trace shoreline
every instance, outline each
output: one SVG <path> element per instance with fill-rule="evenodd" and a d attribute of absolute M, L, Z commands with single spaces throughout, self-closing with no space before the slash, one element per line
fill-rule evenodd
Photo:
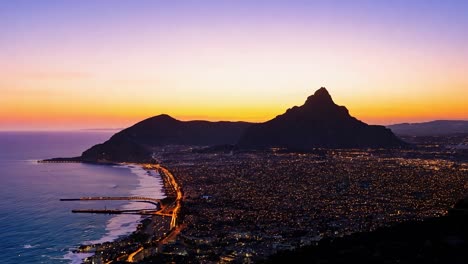
<path fill-rule="evenodd" d="M 146 171 L 156 171 L 161 178 L 163 184 L 162 189 L 166 198 L 162 199 L 159 210 L 151 215 L 142 215 L 135 231 L 109 242 L 97 243 L 88 245 L 82 244 L 76 249 L 72 251 L 75 254 L 93 254 L 82 259 L 82 263 L 109 263 L 113 261 L 125 261 L 132 262 L 141 260 L 146 257 L 152 256 L 161 251 L 162 247 L 174 239 L 181 229 L 177 224 L 177 218 L 180 211 L 183 194 L 179 185 L 170 171 L 158 164 L 136 163 L 124 163 L 114 164 L 104 163 L 100 165 L 114 165 L 137 166 Z"/>

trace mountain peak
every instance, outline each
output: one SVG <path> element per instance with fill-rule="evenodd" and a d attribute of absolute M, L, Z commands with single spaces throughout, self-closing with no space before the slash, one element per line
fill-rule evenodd
<path fill-rule="evenodd" d="M 172 121 L 176 121 L 176 119 L 167 114 L 162 114 L 155 116 L 150 119 L 157 120 Z"/>
<path fill-rule="evenodd" d="M 314 94 L 308 97 L 306 102 L 305 105 L 322 105 L 320 106 L 327 105 L 334 105 L 333 99 L 325 87 L 322 87 L 316 91 L 315 92 Z"/>
<path fill-rule="evenodd" d="M 321 88 L 317 90 L 314 94 L 316 96 L 326 95 L 330 96 L 329 93 L 325 87 L 321 87 Z"/>
<path fill-rule="evenodd" d="M 247 129 L 239 142 L 240 147 L 254 148 L 283 147 L 293 149 L 336 148 L 384 147 L 399 147 L 404 145 L 391 131 L 379 126 L 370 126 L 358 120 L 350 115 L 346 107 L 335 104 L 332 98 L 326 88 L 322 87 L 312 95 L 308 97 L 304 105 L 288 109 L 285 113 L 274 118 L 264 123 L 253 125 Z"/>

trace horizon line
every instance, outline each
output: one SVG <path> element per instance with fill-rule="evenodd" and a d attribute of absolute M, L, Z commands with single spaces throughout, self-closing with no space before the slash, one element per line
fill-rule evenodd
<path fill-rule="evenodd" d="M 186 120 L 181 120 L 174 117 L 168 114 L 160 114 L 158 115 L 150 116 L 134 123 L 128 127 L 106 128 L 95 127 L 93 128 L 73 128 L 69 129 L 61 128 L 30 128 L 20 129 L 22 128 L 2 129 L 0 127 L 0 132 L 15 132 L 19 133 L 24 132 L 22 133 L 33 132 L 104 132 L 121 131 L 135 124 L 147 119 L 158 116 L 162 115 L 166 115 L 171 117 L 177 120 L 182 122 L 197 121 L 220 122 L 243 122 L 255 124 L 256 123 L 263 123 L 269 121 L 268 120 L 261 122 L 236 121 L 229 121 L 221 120 L 215 121 L 198 119 Z M 435 119 L 427 121 L 417 122 L 403 122 L 380 125 L 386 127 L 395 125 L 408 124 L 418 124 L 434 122 L 441 121 L 451 121 L 468 122 L 468 118 L 463 119 Z M 365 123 L 371 125 L 376 125 L 374 124 Z"/>

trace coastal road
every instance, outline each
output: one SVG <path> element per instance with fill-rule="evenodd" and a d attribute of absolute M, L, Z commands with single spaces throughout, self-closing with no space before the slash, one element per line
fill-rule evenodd
<path fill-rule="evenodd" d="M 156 165 L 149 164 L 144 167 L 147 169 L 153 169 L 159 171 L 162 176 L 164 177 L 174 190 L 176 193 L 176 197 L 175 201 L 171 204 L 163 207 L 157 212 L 154 214 L 165 216 L 171 216 L 170 229 L 169 233 L 158 242 L 159 253 L 160 252 L 162 245 L 169 243 L 175 240 L 177 236 L 181 231 L 183 227 L 177 224 L 178 215 L 181 209 L 182 204 L 183 194 L 182 189 L 171 172 L 167 169 L 163 167 L 158 164 Z M 134 258 L 137 254 L 143 250 L 143 248 L 139 248 L 138 250 L 130 254 L 127 259 L 127 262 L 135 262 Z M 165 212 L 171 210 L 173 212 Z"/>
<path fill-rule="evenodd" d="M 131 253 L 128 257 L 127 262 L 134 262 L 134 259 L 135 255 L 142 251 L 145 248 L 142 247 L 138 248 L 135 252 Z"/>
<path fill-rule="evenodd" d="M 159 165 L 155 165 L 155 168 L 162 172 L 167 178 L 168 181 L 173 188 L 175 190 L 176 194 L 175 206 L 172 211 L 172 217 L 170 225 L 171 230 L 172 229 L 176 227 L 177 219 L 181 206 L 181 203 L 183 196 L 182 190 L 179 185 L 170 171 L 163 167 Z"/>

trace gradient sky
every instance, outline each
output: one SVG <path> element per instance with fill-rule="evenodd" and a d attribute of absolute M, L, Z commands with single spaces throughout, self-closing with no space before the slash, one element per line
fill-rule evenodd
<path fill-rule="evenodd" d="M 468 1 L 395 0 L 349 1 L 240 1 L 140 1 L 134 0 L 84 1 L 42 1 L 0 0 L 0 130 L 101 128 L 125 127 L 150 116 L 166 113 L 183 120 L 195 119 L 264 121 L 284 112 L 289 107 L 303 104 L 307 97 L 322 86 L 326 86 L 337 104 L 346 106 L 352 115 L 371 124 L 426 121 L 437 119 L 468 119 Z"/>

